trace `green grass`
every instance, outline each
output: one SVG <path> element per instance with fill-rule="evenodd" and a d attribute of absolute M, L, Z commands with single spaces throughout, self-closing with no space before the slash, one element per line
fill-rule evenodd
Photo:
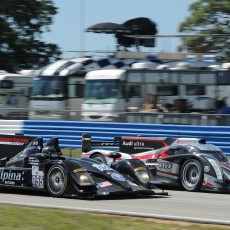
<path fill-rule="evenodd" d="M 81 150 L 79 149 L 63 149 L 61 150 L 64 156 L 69 156 L 77 158 L 80 158 L 81 156 Z"/>
<path fill-rule="evenodd" d="M 163 230 L 167 229 L 174 230 L 207 230 L 226 229 L 230 227 L 226 226 L 222 226 L 203 224 L 197 224 L 186 222 L 168 221 L 145 218 L 127 217 L 117 216 L 98 214 L 87 213 L 74 211 L 69 211 L 54 209 L 48 209 L 27 207 L 8 205 L 0 205 L 0 229 L 9 230 L 15 229 L 20 230 L 18 229 L 25 230 L 23 229 L 32 230 L 56 230 L 60 229 L 65 230 L 74 230 L 78 229 L 85 230 L 132 230 L 152 230 L 150 229 Z"/>

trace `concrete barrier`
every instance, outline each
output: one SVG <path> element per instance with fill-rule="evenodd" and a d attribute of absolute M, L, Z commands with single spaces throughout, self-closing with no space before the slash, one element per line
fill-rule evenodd
<path fill-rule="evenodd" d="M 22 133 L 24 122 L 21 120 L 0 120 L 0 133 L 3 134 L 9 134 Z"/>

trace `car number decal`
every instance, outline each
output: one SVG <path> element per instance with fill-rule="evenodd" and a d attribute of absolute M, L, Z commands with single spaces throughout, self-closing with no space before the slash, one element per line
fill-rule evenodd
<path fill-rule="evenodd" d="M 36 187 L 43 188 L 44 187 L 44 183 L 43 180 L 44 182 L 44 177 L 42 176 L 36 175 L 32 175 L 32 183 L 34 187 Z"/>

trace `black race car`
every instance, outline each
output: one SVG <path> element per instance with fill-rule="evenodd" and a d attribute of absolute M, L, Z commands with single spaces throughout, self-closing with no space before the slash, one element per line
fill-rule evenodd
<path fill-rule="evenodd" d="M 114 161 L 110 166 L 101 163 L 92 159 L 79 159 L 70 157 L 66 157 L 62 155 L 58 142 L 58 138 L 52 138 L 44 145 L 42 137 L 28 137 L 21 135 L 0 135 L 0 185 L 16 188 L 30 188 L 39 190 L 48 191 L 51 196 L 55 197 L 68 196 L 80 198 L 94 198 L 97 196 L 128 194 L 149 195 L 167 195 L 167 193 L 160 191 L 157 193 L 153 190 L 157 189 L 155 185 L 151 180 L 151 174 L 143 162 L 139 160 L 133 159 L 129 160 L 115 161 L 115 159 L 120 157 L 119 153 L 111 153 L 110 156 Z"/>

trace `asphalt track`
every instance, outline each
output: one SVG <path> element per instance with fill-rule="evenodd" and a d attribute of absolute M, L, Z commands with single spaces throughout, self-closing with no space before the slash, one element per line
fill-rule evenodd
<path fill-rule="evenodd" d="M 45 193 L 41 193 L 28 191 L 23 191 L 1 190 L 0 197 L 0 203 L 7 204 L 25 205 L 28 206 L 52 208 L 59 208 L 69 210 L 75 210 L 99 213 L 105 213 L 119 215 L 137 216 L 170 220 L 178 220 L 202 223 L 219 224 L 230 225 L 230 194 L 207 193 L 197 192 L 191 192 L 168 190 L 170 196 L 166 197 L 161 196 L 145 197 L 117 197 L 110 199 L 82 200 L 67 198 L 54 198 Z"/>

